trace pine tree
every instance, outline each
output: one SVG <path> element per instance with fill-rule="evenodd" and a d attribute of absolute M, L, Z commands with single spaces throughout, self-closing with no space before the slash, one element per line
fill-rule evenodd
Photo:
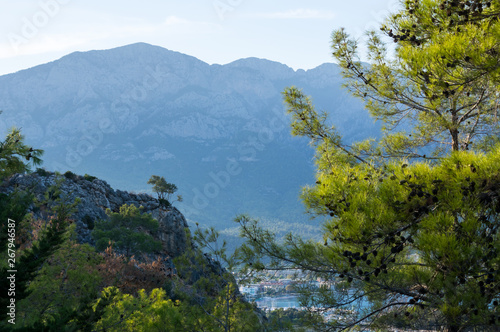
<path fill-rule="evenodd" d="M 33 201 L 33 197 L 30 193 L 18 191 L 15 191 L 9 195 L 5 194 L 0 194 L 0 252 L 7 252 L 9 234 L 8 229 L 8 223 L 9 219 L 15 221 L 15 234 L 19 234 L 21 230 L 18 225 L 24 218 L 27 212 L 29 206 Z"/>
<path fill-rule="evenodd" d="M 178 189 L 176 185 L 171 183 L 167 182 L 164 177 L 161 177 L 156 175 L 152 175 L 150 179 L 149 179 L 147 183 L 153 185 L 153 192 L 157 193 L 159 202 L 160 210 L 162 210 L 170 208 L 172 204 L 171 199 L 171 195 L 173 195 Z M 182 195 L 177 195 L 177 201 L 182 202 Z"/>
<path fill-rule="evenodd" d="M 39 238 L 29 249 L 16 251 L 16 258 L 13 266 L 8 267 L 4 266 L 0 269 L 0 294 L 8 294 L 9 284 L 9 274 L 8 270 L 16 270 L 16 287 L 15 294 L 16 302 L 23 300 L 31 294 L 29 287 L 40 269 L 50 256 L 55 253 L 64 241 L 64 235 L 69 225 L 69 218 L 75 211 L 76 207 L 79 203 L 78 199 L 72 202 L 68 198 L 68 196 L 63 194 L 60 189 L 60 182 L 56 182 L 56 184 L 48 188 L 45 201 L 38 203 L 48 205 L 52 214 L 51 220 L 47 220 L 46 226 L 40 233 Z M 4 318 L 7 311 L 8 297 L 2 296 L 0 299 L 0 313 Z"/>
<path fill-rule="evenodd" d="M 67 325 L 76 310 L 99 297 L 102 279 L 97 270 L 98 264 L 102 261 L 102 257 L 95 252 L 95 248 L 87 244 L 76 244 L 75 224 L 71 224 L 67 229 L 62 239 L 62 243 L 57 246 L 57 250 L 43 263 L 33 279 L 29 283 L 29 295 L 24 299 L 17 302 L 17 313 L 18 321 L 17 326 L 25 328 L 34 324 L 43 325 L 53 330 L 58 330 Z"/>
<path fill-rule="evenodd" d="M 382 29 L 395 43 L 395 59 L 389 56 L 387 50 L 389 46 L 384 43 L 380 33 L 368 32 L 368 56 L 371 65 L 360 63 L 356 42 L 342 29 L 335 31 L 332 36 L 333 54 L 342 69 L 347 87 L 354 95 L 363 99 L 372 116 L 384 123 L 382 140 L 375 146 L 366 143 L 355 149 L 358 154 L 386 157 L 429 158 L 442 156 L 451 150 L 487 150 L 498 137 L 500 130 L 497 113 L 498 81 L 497 32 L 500 28 L 496 18 L 492 19 L 498 5 L 480 5 L 473 1 L 458 7 L 459 1 L 424 1 L 403 1 L 404 9 L 390 17 Z M 461 13 L 471 7 L 478 8 L 484 6 L 483 15 L 488 15 L 488 19 L 475 18 L 467 23 L 459 20 L 460 14 L 448 14 L 452 7 Z"/>
<path fill-rule="evenodd" d="M 8 133 L 4 141 L 0 142 L 0 182 L 4 182 L 7 178 L 16 173 L 22 173 L 30 170 L 29 164 L 37 165 L 41 164 L 41 157 L 43 150 L 35 149 L 24 144 L 24 138 L 19 129 L 13 128 Z M 32 203 L 33 197 L 28 193 L 16 191 L 9 195 L 0 194 L 0 228 L 1 234 L 0 238 L 1 244 L 0 252 L 5 253 L 2 257 L 10 257 L 9 254 L 15 252 L 15 241 L 10 242 L 6 240 L 9 238 L 9 224 L 14 226 L 14 234 L 18 234 L 21 232 L 19 225 L 25 216 L 28 206 Z M 16 277 L 16 299 L 21 299 L 27 295 L 26 289 L 28 280 L 35 273 L 36 269 L 39 265 L 34 261 L 39 258 L 44 259 L 45 253 L 39 252 L 40 247 L 36 247 L 34 251 L 30 252 L 18 259 L 12 259 L 13 267 L 2 266 L 0 270 L 0 294 L 3 294 L 0 298 L 0 317 L 6 317 L 7 307 L 9 300 L 7 296 L 9 288 L 8 270 L 14 270 L 18 269 L 21 271 Z"/>
<path fill-rule="evenodd" d="M 24 138 L 19 129 L 12 128 L 7 135 L 4 141 L 0 142 L 0 181 L 3 181 L 11 175 L 17 173 L 23 173 L 30 170 L 29 162 L 36 166 L 42 163 L 41 157 L 43 153 L 43 150 L 35 149 L 24 144 Z"/>
<path fill-rule="evenodd" d="M 500 178 L 497 111 L 498 81 L 498 59 L 491 55 L 497 50 L 498 2 L 468 1 L 424 1 L 403 1 L 403 9 L 389 18 L 382 30 L 396 42 L 395 58 L 389 57 L 379 34 L 370 31 L 368 41 L 370 64 L 360 63 L 357 53 L 357 44 L 341 29 L 332 34 L 333 54 L 342 68 L 347 87 L 354 95 L 363 99 L 372 116 L 384 122 L 382 138 L 346 145 L 333 126 L 328 128 L 326 114 L 317 114 L 309 97 L 296 88 L 285 89 L 284 96 L 292 120 L 292 134 L 310 137 L 316 149 L 316 185 L 304 189 L 302 199 L 312 214 L 328 217 L 323 226 L 323 242 L 305 241 L 291 233 L 282 244 L 278 243 L 273 234 L 260 228 L 256 221 L 244 216 L 238 217 L 242 234 L 248 241 L 239 251 L 249 270 L 266 270 L 296 269 L 308 271 L 330 283 L 331 287 L 303 288 L 301 300 L 304 307 L 331 310 L 345 319 L 318 322 L 318 315 L 311 315 L 313 325 L 327 329 L 381 328 L 445 329 L 452 332 L 475 328 L 490 330 L 498 325 L 500 317 L 499 249 Z M 468 14 L 473 22 L 457 21 L 457 16 L 464 17 L 463 10 L 480 14 Z"/>

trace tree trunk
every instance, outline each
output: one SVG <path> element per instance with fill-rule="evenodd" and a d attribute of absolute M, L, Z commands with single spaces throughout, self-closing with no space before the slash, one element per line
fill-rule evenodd
<path fill-rule="evenodd" d="M 452 140 L 452 151 L 458 151 L 459 149 L 459 133 L 458 129 L 454 128 L 456 129 L 450 129 L 450 132 Z"/>
<path fill-rule="evenodd" d="M 459 149 L 459 121 L 456 109 L 456 100 L 453 100 L 452 105 L 452 109 L 450 110 L 452 119 L 451 120 L 452 123 L 451 126 L 450 132 L 452 140 L 452 151 L 458 151 Z"/>

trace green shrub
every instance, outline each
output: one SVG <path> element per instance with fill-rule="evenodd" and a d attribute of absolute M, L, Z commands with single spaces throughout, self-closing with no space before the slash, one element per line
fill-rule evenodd
<path fill-rule="evenodd" d="M 167 209 L 169 209 L 172 205 L 167 199 L 161 198 L 160 197 L 159 202 L 160 207 Z"/>
<path fill-rule="evenodd" d="M 40 176 L 46 177 L 50 175 L 50 172 L 49 172 L 42 168 L 37 168 L 36 171 L 36 173 Z"/>
<path fill-rule="evenodd" d="M 70 171 L 68 171 L 64 173 L 64 175 L 67 179 L 76 180 L 78 176 L 72 172 Z"/>
<path fill-rule="evenodd" d="M 128 258 L 131 255 L 138 255 L 142 253 L 150 253 L 161 250 L 161 242 L 156 240 L 150 235 L 144 232 L 138 232 L 137 229 L 139 227 L 152 233 L 158 230 L 160 224 L 151 215 L 146 213 L 142 214 L 140 209 L 133 205 L 122 205 L 120 209 L 119 213 L 113 212 L 108 208 L 106 212 L 110 220 L 96 222 L 92 235 L 96 243 L 96 250 L 103 251 L 108 247 L 110 242 L 113 243 L 113 248 L 123 251 Z"/>
<path fill-rule="evenodd" d="M 89 175 L 90 174 L 85 174 L 84 177 L 84 179 L 90 182 L 94 181 L 93 180 L 97 179 L 97 177 Z"/>
<path fill-rule="evenodd" d="M 88 226 L 86 227 L 90 230 L 93 230 L 95 225 L 95 223 L 94 219 L 87 214 L 82 218 L 82 222 Z"/>

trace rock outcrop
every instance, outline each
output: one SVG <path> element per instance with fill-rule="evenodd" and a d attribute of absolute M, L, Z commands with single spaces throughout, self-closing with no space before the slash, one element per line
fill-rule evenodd
<path fill-rule="evenodd" d="M 98 221 L 107 219 L 106 208 L 118 213 L 120 206 L 125 204 L 143 207 L 143 212 L 152 214 L 158 221 L 160 225 L 158 232 L 152 235 L 162 242 L 164 254 L 175 257 L 185 252 L 187 245 L 186 234 L 187 222 L 183 215 L 174 206 L 167 211 L 160 214 L 158 208 L 159 204 L 157 199 L 145 193 L 136 194 L 114 189 L 103 180 L 87 176 L 80 176 L 70 173 L 66 175 L 57 177 L 54 173 L 46 172 L 42 174 L 35 173 L 29 174 L 16 174 L 3 184 L 0 188 L 0 193 L 12 193 L 15 189 L 31 191 L 37 200 L 42 201 L 48 188 L 56 184 L 58 178 L 61 179 L 60 189 L 70 202 L 77 198 L 81 200 L 72 218 L 76 224 L 77 239 L 79 243 L 85 243 L 94 244 L 86 220 Z M 33 205 L 30 209 L 36 216 L 41 213 Z"/>

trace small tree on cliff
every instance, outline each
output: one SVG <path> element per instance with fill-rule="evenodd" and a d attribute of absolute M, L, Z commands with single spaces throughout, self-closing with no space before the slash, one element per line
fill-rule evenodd
<path fill-rule="evenodd" d="M 149 179 L 147 183 L 153 185 L 152 191 L 156 193 L 158 197 L 160 208 L 165 208 L 165 209 L 169 208 L 172 204 L 171 200 L 171 195 L 173 195 L 178 189 L 176 185 L 171 183 L 167 182 L 164 177 L 161 177 L 156 175 L 152 175 L 150 179 Z M 182 196 L 178 194 L 176 201 L 182 202 Z"/>

